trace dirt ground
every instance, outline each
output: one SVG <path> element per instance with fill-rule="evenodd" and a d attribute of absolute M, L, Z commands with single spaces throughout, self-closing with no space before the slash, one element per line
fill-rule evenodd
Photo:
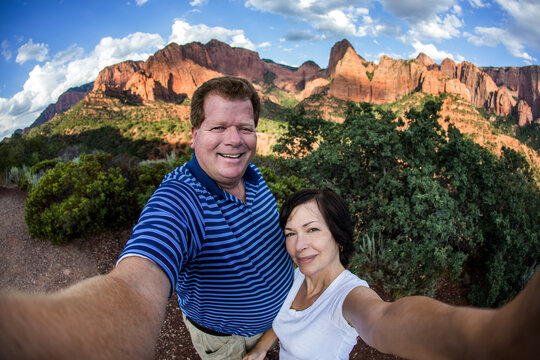
<path fill-rule="evenodd" d="M 0 288 L 20 290 L 30 292 L 52 292 L 68 286 L 88 277 L 109 272 L 112 268 L 131 232 L 131 228 L 122 229 L 76 240 L 66 245 L 54 245 L 47 241 L 30 237 L 28 233 L 28 227 L 24 221 L 26 193 L 16 189 L 0 188 L 0 247 L 2 251 L 0 257 Z M 189 336 L 181 318 L 181 314 L 176 299 L 172 298 L 169 302 L 166 316 L 156 348 L 155 360 L 176 359 L 195 360 L 200 359 L 193 348 Z M 360 359 L 376 360 L 389 359 L 400 359 L 394 356 L 382 354 L 359 340 L 349 357 L 353 360 Z M 444 300 L 455 303 L 463 303 L 462 294 L 453 287 L 449 287 L 440 297 Z M 278 359 L 276 349 L 266 356 L 269 360 Z"/>

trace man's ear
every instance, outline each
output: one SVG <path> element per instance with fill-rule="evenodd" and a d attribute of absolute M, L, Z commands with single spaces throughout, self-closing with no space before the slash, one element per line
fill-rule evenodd
<path fill-rule="evenodd" d="M 193 150 L 195 145 L 197 137 L 198 129 L 194 127 L 191 127 L 192 144 L 190 146 Z"/>

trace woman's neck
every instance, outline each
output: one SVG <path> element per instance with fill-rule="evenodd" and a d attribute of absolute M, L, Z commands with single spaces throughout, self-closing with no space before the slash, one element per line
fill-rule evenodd
<path fill-rule="evenodd" d="M 305 275 L 305 279 L 300 287 L 292 304 L 290 308 L 300 311 L 304 310 L 311 306 L 324 292 L 332 283 L 345 269 L 340 262 L 338 265 L 325 268 L 324 271 L 311 275 Z"/>
<path fill-rule="evenodd" d="M 341 263 L 336 264 L 336 265 L 325 268 L 324 271 L 311 275 L 305 275 L 305 279 L 304 282 L 306 286 L 306 295 L 322 294 L 330 285 L 345 269 Z"/>

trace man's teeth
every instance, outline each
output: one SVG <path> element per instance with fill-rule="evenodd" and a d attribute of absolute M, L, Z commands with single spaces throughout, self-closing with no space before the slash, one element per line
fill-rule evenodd
<path fill-rule="evenodd" d="M 240 154 L 232 155 L 226 154 L 222 154 L 220 155 L 227 158 L 231 158 L 235 159 L 240 157 L 242 155 Z"/>

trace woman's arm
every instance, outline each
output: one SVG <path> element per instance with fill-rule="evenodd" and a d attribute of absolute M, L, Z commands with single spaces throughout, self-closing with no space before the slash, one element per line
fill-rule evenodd
<path fill-rule="evenodd" d="M 537 358 L 540 354 L 538 343 L 540 336 L 540 275 L 538 271 L 527 287 L 509 304 L 498 310 L 451 306 L 430 298 L 417 296 L 405 297 L 394 302 L 385 302 L 372 290 L 360 287 L 353 290 L 347 297 L 343 306 L 343 315 L 356 329 L 365 342 L 383 352 L 413 359 L 479 359 L 518 358 L 522 359 Z"/>
<path fill-rule="evenodd" d="M 264 360 L 267 353 L 270 348 L 275 344 L 277 340 L 277 336 L 272 328 L 263 334 L 263 335 L 259 340 L 253 349 L 249 351 L 247 355 L 242 360 Z"/>
<path fill-rule="evenodd" d="M 138 257 L 129 257 L 120 262 L 116 268 L 109 274 L 88 279 L 64 290 L 50 294 L 27 294 L 8 292 L 0 295 L 0 358 L 34 359 L 38 358 L 65 359 L 87 359 L 91 358 L 110 359 L 153 359 L 154 349 L 164 317 L 170 288 L 170 283 L 164 272 L 154 262 Z"/>

